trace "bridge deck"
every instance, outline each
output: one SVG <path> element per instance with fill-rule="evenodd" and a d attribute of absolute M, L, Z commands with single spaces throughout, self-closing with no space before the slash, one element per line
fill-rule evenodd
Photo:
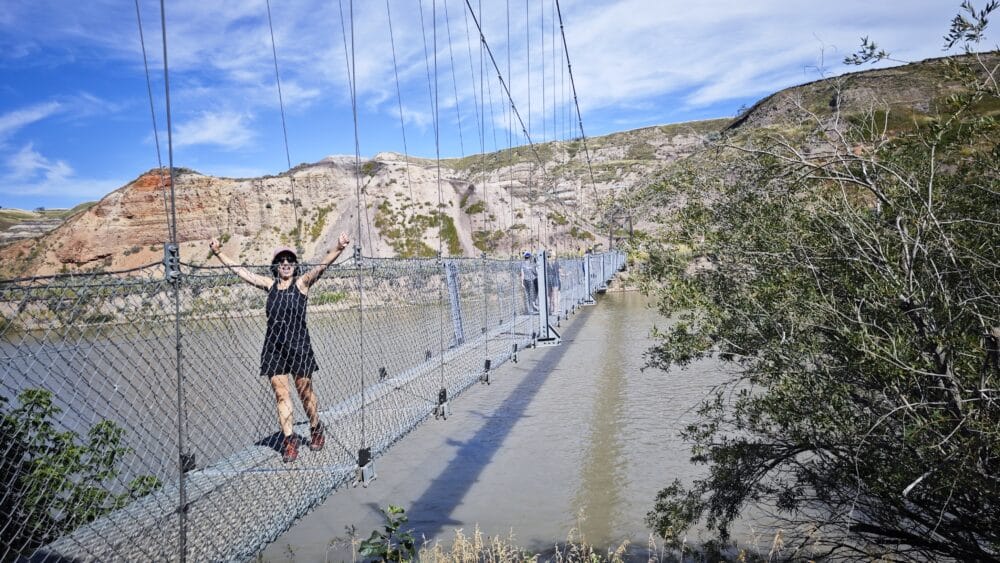
<path fill-rule="evenodd" d="M 322 501 L 337 488 L 355 482 L 358 452 L 347 444 L 368 444 L 376 457 L 435 411 L 436 399 L 409 408 L 397 408 L 395 396 L 409 393 L 408 385 L 420 381 L 439 381 L 448 390 L 449 400 L 478 381 L 483 372 L 485 344 L 488 340 L 491 369 L 495 369 L 512 358 L 515 344 L 522 346 L 530 342 L 538 320 L 535 316 L 520 315 L 486 333 L 470 339 L 395 376 L 388 377 L 320 412 L 327 431 L 327 447 L 316 453 L 302 446 L 297 462 L 282 464 L 276 437 L 268 437 L 212 465 L 186 473 L 186 550 L 200 560 L 241 560 L 254 555 L 311 508 Z M 176 560 L 180 558 L 179 485 L 171 482 L 159 490 L 85 526 L 37 551 L 30 560 L 119 561 L 146 560 Z M 307 423 L 299 423 L 294 431 L 301 436 L 308 436 Z"/>

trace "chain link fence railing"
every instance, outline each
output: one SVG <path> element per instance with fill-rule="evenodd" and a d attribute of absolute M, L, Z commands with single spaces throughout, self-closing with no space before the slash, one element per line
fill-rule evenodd
<path fill-rule="evenodd" d="M 268 293 L 245 283 L 227 269 L 183 266 L 177 284 L 168 282 L 161 264 L 123 272 L 0 281 L 0 419 L 3 491 L 0 506 L 0 560 L 229 560 L 251 557 L 337 488 L 356 481 L 368 457 L 375 458 L 428 417 L 447 415 L 447 403 L 478 382 L 489 383 L 493 371 L 531 344 L 538 333 L 539 315 L 529 315 L 519 261 L 468 258 L 415 260 L 359 258 L 331 268 L 308 291 L 308 329 L 319 369 L 311 376 L 327 444 L 320 451 L 304 451 L 293 463 L 283 463 L 274 391 L 260 371 L 267 321 L 265 314 Z M 608 253 L 552 260 L 539 280 L 549 293 L 549 322 L 560 322 L 603 287 L 625 262 L 622 253 Z M 295 399 L 294 432 L 305 439 L 311 434 L 306 414 Z M 270 278 L 269 266 L 252 270 Z"/>

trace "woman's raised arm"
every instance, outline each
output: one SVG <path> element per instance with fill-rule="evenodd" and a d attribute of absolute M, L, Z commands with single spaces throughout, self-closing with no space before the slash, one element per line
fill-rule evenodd
<path fill-rule="evenodd" d="M 267 290 L 271 287 L 273 280 L 265 276 L 253 273 L 237 263 L 227 256 L 221 251 L 221 245 L 218 240 L 213 238 L 209 243 L 209 247 L 222 263 L 232 271 L 239 277 L 248 283 L 262 289 Z"/>
<path fill-rule="evenodd" d="M 341 232 L 336 246 L 328 252 L 321 262 L 306 273 L 300 279 L 306 290 L 316 282 L 326 269 L 337 259 L 350 243 L 350 239 L 346 232 Z"/>

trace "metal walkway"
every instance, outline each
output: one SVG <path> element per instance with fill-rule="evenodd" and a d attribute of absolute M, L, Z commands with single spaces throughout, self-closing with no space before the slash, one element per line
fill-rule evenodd
<path fill-rule="evenodd" d="M 297 462 L 281 463 L 273 394 L 256 373 L 263 329 L 263 293 L 218 270 L 187 269 L 180 285 L 181 337 L 173 335 L 172 290 L 155 268 L 127 273 L 0 282 L 0 312 L 7 321 L 0 329 L 0 360 L 6 372 L 0 390 L 11 399 L 26 389 L 48 390 L 59 409 L 53 424 L 82 444 L 89 429 L 105 420 L 122 429 L 122 445 L 127 447 L 101 485 L 105 491 L 124 491 L 136 477 L 154 477 L 159 488 L 116 509 L 98 508 L 104 515 L 15 555 L 34 560 L 236 560 L 253 556 L 333 491 L 356 482 L 367 453 L 376 458 L 428 417 L 447 412 L 447 404 L 469 387 L 492 377 L 494 371 L 530 344 L 558 344 L 557 323 L 603 288 L 624 260 L 620 253 L 561 260 L 555 269 L 541 257 L 537 267 L 540 289 L 552 286 L 553 271 L 559 280 L 558 304 L 555 291 L 538 291 L 542 314 L 524 314 L 529 308 L 517 260 L 366 260 L 331 270 L 310 292 L 309 325 L 321 370 L 314 377 L 327 436 L 326 448 L 316 453 L 302 447 Z M 179 412 L 173 373 L 180 370 L 186 393 L 183 411 Z M 24 532 L 14 514 L 5 514 L 4 533 Z M 183 419 L 188 435 L 181 444 L 176 426 Z M 178 452 L 185 453 L 186 472 L 179 472 Z M 294 431 L 307 438 L 307 422 L 300 422 Z M 175 360 L 178 343 L 183 351 L 179 365 Z M 182 481 L 187 503 L 180 506 Z"/>

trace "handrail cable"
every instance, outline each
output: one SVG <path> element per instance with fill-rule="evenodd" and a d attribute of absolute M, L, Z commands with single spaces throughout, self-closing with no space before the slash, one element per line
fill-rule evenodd
<path fill-rule="evenodd" d="M 170 228 L 169 223 L 169 207 L 166 184 L 163 180 L 163 169 L 160 143 L 156 119 L 155 107 L 145 43 L 139 3 L 139 0 L 135 0 L 138 29 L 143 59 L 147 91 L 149 100 L 157 161 L 157 166 L 160 188 L 163 196 L 164 210 L 164 216 L 168 222 L 167 227 L 168 233 Z"/>

